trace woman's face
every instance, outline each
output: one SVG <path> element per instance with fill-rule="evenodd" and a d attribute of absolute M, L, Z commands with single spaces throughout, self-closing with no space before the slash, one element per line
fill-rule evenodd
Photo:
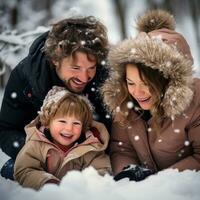
<path fill-rule="evenodd" d="M 138 103 L 143 110 L 151 110 L 154 104 L 154 99 L 150 91 L 149 90 L 149 86 L 142 80 L 141 80 L 138 69 L 137 69 L 136 65 L 132 64 L 127 64 L 126 67 L 126 79 L 128 90 L 131 95 Z"/>

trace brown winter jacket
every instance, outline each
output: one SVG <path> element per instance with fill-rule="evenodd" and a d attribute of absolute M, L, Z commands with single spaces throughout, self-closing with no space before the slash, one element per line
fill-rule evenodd
<path fill-rule="evenodd" d="M 25 131 L 26 129 L 27 136 L 26 143 L 17 156 L 14 168 L 14 174 L 15 180 L 19 182 L 23 187 L 29 187 L 37 190 L 41 188 L 46 182 L 59 182 L 69 170 L 82 170 L 89 166 L 93 166 L 99 173 L 100 175 L 104 175 L 106 173 L 111 173 L 111 167 L 109 158 L 104 151 L 107 147 L 109 139 L 109 135 L 104 125 L 101 123 L 93 121 L 92 127 L 96 127 L 100 134 L 100 140 L 93 135 L 88 136 L 84 142 L 80 144 L 74 145 L 67 153 L 63 152 L 60 148 L 48 140 L 44 135 L 44 134 L 37 129 L 36 126 L 38 119 L 36 118 L 33 122 L 26 126 Z M 51 160 L 52 165 L 47 167 L 47 158 Z M 48 171 L 50 168 L 51 172 Z"/>
<path fill-rule="evenodd" d="M 129 164 L 135 164 L 144 165 L 156 171 L 168 168 L 176 168 L 180 170 L 191 169 L 200 170 L 200 89 L 200 80 L 196 78 L 195 82 L 194 97 L 188 109 L 185 111 L 183 115 L 176 117 L 173 123 L 170 118 L 166 119 L 160 131 L 161 133 L 159 137 L 156 137 L 156 133 L 151 128 L 151 118 L 147 123 L 142 119 L 133 111 L 131 113 L 129 117 L 130 125 L 125 128 L 120 127 L 117 122 L 113 123 L 111 138 L 111 161 L 114 173 L 115 174 L 122 170 L 123 167 Z"/>
<path fill-rule="evenodd" d="M 163 42 L 159 37 L 152 38 L 145 34 L 140 34 L 136 39 L 127 39 L 121 42 L 110 50 L 108 57 L 109 66 L 112 66 L 109 79 L 107 79 L 101 90 L 105 103 L 108 109 L 113 115 L 114 119 L 111 136 L 111 144 L 110 148 L 111 162 L 114 174 L 118 173 L 126 166 L 130 164 L 135 164 L 144 165 L 156 171 L 168 168 L 176 168 L 180 170 L 190 169 L 200 170 L 200 79 L 194 79 L 193 74 L 192 61 L 183 55 L 175 46 L 171 46 Z M 126 63 L 140 63 L 154 70 L 157 70 L 169 81 L 161 95 L 161 100 L 160 105 L 163 109 L 162 118 L 164 119 L 158 138 L 153 128 L 151 119 L 146 122 L 136 114 L 137 106 L 133 104 L 133 109 L 126 108 L 129 101 L 133 101 L 131 95 L 127 95 L 128 91 L 126 83 Z M 123 113 L 127 118 L 129 125 L 123 128 L 120 124 L 119 114 Z M 152 114 L 160 113 L 156 106 L 155 107 Z"/>

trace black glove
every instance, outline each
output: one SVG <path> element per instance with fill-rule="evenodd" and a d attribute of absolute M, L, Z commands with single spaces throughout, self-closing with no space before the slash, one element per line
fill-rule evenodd
<path fill-rule="evenodd" d="M 14 172 L 14 161 L 13 159 L 9 159 L 3 166 L 0 171 L 1 176 L 7 179 L 14 180 L 13 174 Z"/>
<path fill-rule="evenodd" d="M 115 176 L 114 175 L 114 180 L 117 181 L 124 178 L 129 178 L 130 181 L 137 181 L 135 182 L 143 180 L 150 175 L 154 174 L 153 170 L 151 170 L 147 168 L 138 166 L 139 165 L 133 165 L 131 164 L 126 167 L 120 172 Z"/>

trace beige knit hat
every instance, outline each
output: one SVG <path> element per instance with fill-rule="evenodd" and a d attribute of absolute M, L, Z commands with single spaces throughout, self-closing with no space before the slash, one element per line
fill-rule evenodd
<path fill-rule="evenodd" d="M 52 88 L 47 94 L 43 102 L 43 104 L 42 106 L 38 112 L 40 120 L 40 121 L 44 126 L 49 124 L 49 121 L 52 116 L 54 116 L 58 108 L 63 100 L 67 97 L 71 95 L 72 95 L 78 98 L 86 103 L 91 111 L 92 112 L 93 112 L 93 108 L 92 105 L 86 97 L 81 95 L 76 94 L 69 92 L 66 88 L 62 87 L 54 86 Z"/>
<path fill-rule="evenodd" d="M 163 10 L 157 9 L 159 10 L 152 10 L 148 11 L 143 15 L 138 17 L 137 24 L 137 28 L 139 32 L 145 32 L 149 36 L 152 38 L 158 38 L 162 39 L 165 43 L 176 48 L 181 53 L 193 63 L 193 58 L 188 44 L 184 37 L 179 33 L 175 31 L 175 20 L 173 16 L 168 12 Z"/>

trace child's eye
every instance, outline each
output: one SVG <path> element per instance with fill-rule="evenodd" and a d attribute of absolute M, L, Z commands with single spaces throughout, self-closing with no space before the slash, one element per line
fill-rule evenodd
<path fill-rule="evenodd" d="M 81 122 L 73 122 L 74 125 L 81 125 Z"/>
<path fill-rule="evenodd" d="M 64 120 L 59 120 L 60 123 L 66 123 L 66 121 Z"/>

